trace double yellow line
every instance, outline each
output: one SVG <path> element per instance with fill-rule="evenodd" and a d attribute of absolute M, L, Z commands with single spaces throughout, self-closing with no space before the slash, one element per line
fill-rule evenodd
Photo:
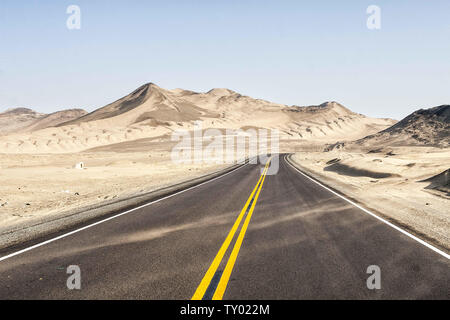
<path fill-rule="evenodd" d="M 263 185 L 270 162 L 270 158 L 266 164 L 264 169 L 256 185 L 245 204 L 235 222 L 205 275 L 193 296 L 191 300 L 201 300 L 204 296 L 224 256 L 228 249 L 241 222 L 251 202 L 251 206 L 239 234 L 221 277 L 213 296 L 212 300 L 221 300 L 224 294 L 241 246 L 253 213 L 255 206 Z"/>

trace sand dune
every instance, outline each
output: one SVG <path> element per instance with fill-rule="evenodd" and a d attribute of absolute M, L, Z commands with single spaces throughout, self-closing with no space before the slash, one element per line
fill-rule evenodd
<path fill-rule="evenodd" d="M 450 197 L 450 168 L 434 176 L 429 178 L 422 181 L 420 182 L 430 182 L 430 184 L 426 187 L 424 188 L 435 190 L 446 193 L 446 195 Z"/>
<path fill-rule="evenodd" d="M 374 119 L 353 112 L 336 102 L 329 102 L 316 106 L 301 107 L 297 106 L 288 106 L 245 96 L 228 89 L 212 89 L 204 94 L 182 89 L 168 90 L 161 88 L 154 84 L 148 83 L 135 90 L 130 94 L 104 107 L 62 123 L 45 124 L 45 118 L 33 126 L 28 125 L 32 130 L 41 129 L 30 133 L 19 131 L 0 138 L 0 153 L 57 153 L 76 152 L 107 145 L 140 139 L 167 136 L 175 130 L 180 129 L 193 130 L 195 120 L 203 120 L 203 128 L 227 128 L 231 129 L 250 128 L 279 129 L 283 139 L 302 140 L 321 143 L 338 139 L 357 139 L 375 133 L 392 125 L 395 121 L 388 119 Z"/>
<path fill-rule="evenodd" d="M 400 175 L 388 172 L 376 171 L 368 169 L 363 169 L 345 164 L 337 162 L 330 164 L 323 169 L 325 171 L 330 171 L 335 172 L 341 175 L 356 177 L 366 177 L 378 179 L 392 177 Z"/>
<path fill-rule="evenodd" d="M 27 108 L 16 108 L 14 109 L 10 109 L 0 114 L 0 135 L 3 135 L 12 133 L 17 132 L 35 122 L 45 116 L 45 114 L 39 113 Z"/>
<path fill-rule="evenodd" d="M 0 134 L 4 135 L 18 133 L 27 133 L 51 127 L 55 127 L 61 123 L 69 121 L 80 117 L 87 113 L 85 110 L 79 109 L 72 109 L 60 111 L 48 114 L 39 113 L 27 108 L 14 108 L 0 114 Z"/>
<path fill-rule="evenodd" d="M 55 127 L 63 123 L 71 120 L 76 119 L 88 113 L 84 110 L 80 109 L 69 109 L 66 110 L 55 112 L 44 116 L 34 122 L 28 126 L 23 128 L 20 132 L 31 132 L 51 127 Z"/>

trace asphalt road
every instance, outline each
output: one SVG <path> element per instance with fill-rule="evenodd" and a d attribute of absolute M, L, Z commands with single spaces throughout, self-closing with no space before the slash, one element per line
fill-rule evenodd
<path fill-rule="evenodd" d="M 261 175 L 262 165 L 246 165 L 218 179 L 72 234 L 0 261 L 0 299 L 192 299 L 348 299 L 450 299 L 450 266 L 449 259 L 366 213 L 297 172 L 280 156 L 280 167 L 277 175 Z M 69 274 L 65 271 L 70 264 L 79 266 L 81 273 L 81 290 L 69 290 L 66 284 Z M 368 289 L 366 283 L 368 277 L 367 268 L 371 265 L 379 265 L 381 289 Z"/>

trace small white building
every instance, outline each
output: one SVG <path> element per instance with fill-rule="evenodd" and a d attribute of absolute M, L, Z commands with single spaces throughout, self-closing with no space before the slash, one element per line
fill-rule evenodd
<path fill-rule="evenodd" d="M 84 163 L 82 162 L 78 162 L 80 163 L 76 163 L 75 168 L 76 169 L 84 169 Z"/>

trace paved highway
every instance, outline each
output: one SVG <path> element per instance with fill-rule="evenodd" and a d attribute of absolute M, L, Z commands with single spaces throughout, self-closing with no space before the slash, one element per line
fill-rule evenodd
<path fill-rule="evenodd" d="M 245 165 L 234 171 L 211 181 L 177 194 L 124 213 L 46 242 L 35 241 L 36 246 L 20 251 L 11 251 L 0 257 L 0 299 L 450 299 L 450 265 L 448 256 L 438 252 L 367 213 L 298 172 L 285 159 L 284 154 L 280 159 L 279 173 L 275 175 L 267 175 L 263 165 Z M 81 290 L 68 290 L 66 283 L 69 276 L 66 271 L 69 265 L 79 266 L 81 273 Z M 373 264 L 381 268 L 380 289 L 368 289 L 366 282 L 368 277 L 367 268 Z"/>

